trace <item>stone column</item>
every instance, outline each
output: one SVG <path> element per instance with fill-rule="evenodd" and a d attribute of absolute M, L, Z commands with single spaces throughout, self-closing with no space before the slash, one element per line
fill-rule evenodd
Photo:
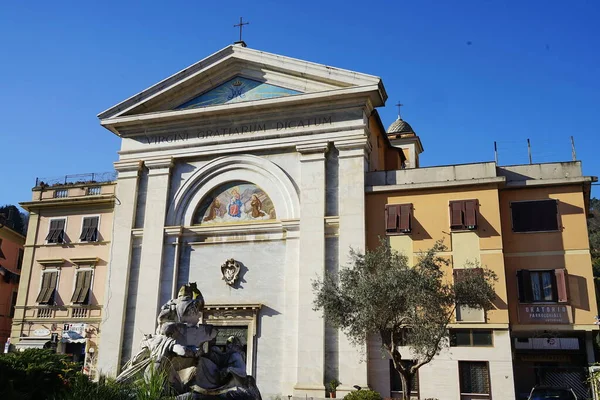
<path fill-rule="evenodd" d="M 144 161 L 144 165 L 149 169 L 146 200 L 146 210 L 144 218 L 144 223 L 140 264 L 140 268 L 134 324 L 133 344 L 141 343 L 144 334 L 155 333 L 157 312 L 159 305 L 160 293 L 161 271 L 163 256 L 165 231 L 164 232 L 170 176 L 170 170 L 173 164 L 172 156 L 164 158 Z"/>
<path fill-rule="evenodd" d="M 339 152 L 339 193 L 338 197 L 339 207 L 339 263 L 340 269 L 346 267 L 349 260 L 350 248 L 363 252 L 365 251 L 365 196 L 364 181 L 368 143 L 366 137 L 354 140 L 347 140 L 334 143 Z M 339 380 L 341 384 L 337 389 L 336 397 L 342 398 L 346 394 L 353 389 L 353 385 L 358 385 L 362 387 L 367 387 L 367 361 L 362 359 L 366 354 L 366 343 L 359 347 L 351 344 L 345 334 L 340 330 L 338 343 L 339 359 Z"/>
<path fill-rule="evenodd" d="M 301 205 L 300 220 L 298 293 L 298 313 L 299 317 L 297 335 L 298 340 L 297 375 L 296 384 L 294 388 L 294 396 L 325 397 L 324 378 L 324 321 L 322 317 L 322 313 L 313 311 L 313 300 L 312 281 L 317 277 L 323 277 L 325 266 L 325 231 L 324 227 L 325 205 L 325 154 L 328 148 L 327 142 L 318 144 L 297 146 L 297 150 L 301 153 L 300 159 L 301 163 L 300 201 Z"/>
<path fill-rule="evenodd" d="M 130 266 L 130 260 L 132 244 L 132 230 L 135 216 L 139 174 L 141 167 L 141 160 L 133 161 L 119 161 L 114 164 L 118 174 L 113 222 L 113 234 L 111 238 L 111 252 L 108 275 L 104 300 L 103 319 L 100 330 L 97 367 L 100 373 L 114 375 L 118 373 L 121 354 Z"/>

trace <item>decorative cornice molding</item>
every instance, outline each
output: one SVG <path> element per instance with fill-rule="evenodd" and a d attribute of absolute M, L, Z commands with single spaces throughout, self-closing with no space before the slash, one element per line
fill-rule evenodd
<path fill-rule="evenodd" d="M 170 157 L 166 157 L 154 159 L 148 159 L 143 161 L 144 165 L 149 169 L 151 174 L 155 170 L 168 170 L 173 167 L 174 163 L 173 161 L 173 157 L 169 156 Z"/>
<path fill-rule="evenodd" d="M 122 160 L 113 163 L 115 170 L 120 173 L 123 172 L 129 172 L 140 171 L 142 166 L 142 161 L 140 160 Z"/>

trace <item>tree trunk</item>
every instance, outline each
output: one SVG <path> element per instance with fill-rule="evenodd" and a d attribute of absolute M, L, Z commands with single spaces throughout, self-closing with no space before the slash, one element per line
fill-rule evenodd
<path fill-rule="evenodd" d="M 401 374 L 400 375 L 402 386 L 402 399 L 405 400 L 410 400 L 411 396 L 411 391 L 412 383 L 414 378 L 414 374 L 412 374 L 409 372 L 397 371 Z"/>

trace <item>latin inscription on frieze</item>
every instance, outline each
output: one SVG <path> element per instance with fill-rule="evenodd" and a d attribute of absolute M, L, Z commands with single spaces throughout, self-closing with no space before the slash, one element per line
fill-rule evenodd
<path fill-rule="evenodd" d="M 320 127 L 332 124 L 332 116 L 324 116 L 311 118 L 279 121 L 273 121 L 261 123 L 245 124 L 225 126 L 219 126 L 208 128 L 202 128 L 164 134 L 150 135 L 139 136 L 140 142 L 151 145 L 181 142 L 197 139 L 204 139 L 216 137 L 265 133 L 268 131 L 285 131 L 299 129 Z"/>

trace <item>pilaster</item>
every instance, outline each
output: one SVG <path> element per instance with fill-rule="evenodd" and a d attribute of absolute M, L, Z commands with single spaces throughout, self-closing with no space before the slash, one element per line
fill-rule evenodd
<path fill-rule="evenodd" d="M 297 146 L 297 151 L 301 153 L 300 194 L 301 217 L 300 222 L 298 288 L 298 292 L 297 367 L 297 378 L 294 392 L 294 396 L 325 397 L 324 378 L 324 361 L 325 327 L 321 312 L 313 311 L 313 301 L 312 280 L 318 277 L 323 277 L 325 268 L 325 155 L 328 149 L 328 143 Z"/>
<path fill-rule="evenodd" d="M 141 342 L 144 334 L 154 333 L 156 325 L 156 319 L 160 296 L 161 271 L 164 249 L 164 234 L 167 201 L 169 190 L 170 171 L 173 164 L 172 156 L 158 159 L 145 160 L 144 164 L 148 169 L 148 177 L 146 203 L 147 210 L 144 217 L 144 223 L 140 264 L 140 269 L 136 308 L 135 313 L 135 329 L 133 339 L 134 345 Z"/>
<path fill-rule="evenodd" d="M 132 238 L 131 232 L 135 216 L 138 185 L 138 179 L 142 164 L 140 160 L 115 162 L 114 166 L 118 173 L 114 214 L 111 255 L 106 286 L 105 301 L 103 313 L 104 319 L 101 325 L 97 367 L 101 373 L 113 375 L 117 374 L 121 355 L 129 275 Z"/>
<path fill-rule="evenodd" d="M 368 147 L 367 138 L 335 142 L 335 146 L 339 153 L 339 192 L 338 196 L 339 206 L 339 268 L 345 268 L 350 260 L 349 255 L 351 248 L 361 252 L 365 252 L 365 184 L 364 180 Z M 359 347 L 352 344 L 344 333 L 340 330 L 338 343 L 339 359 L 339 380 L 341 384 L 337 389 L 337 395 L 341 398 L 350 391 L 354 390 L 352 385 L 358 385 L 362 387 L 367 387 L 367 362 L 361 359 L 366 352 L 366 343 Z"/>
<path fill-rule="evenodd" d="M 13 345 L 17 343 L 22 334 L 25 312 L 24 306 L 27 305 L 28 300 L 27 296 L 30 288 L 32 271 L 34 267 L 33 263 L 35 251 L 35 239 L 43 233 L 38 232 L 40 217 L 39 212 L 32 211 L 29 215 L 28 230 L 29 233 L 26 237 L 24 249 L 23 260 L 19 283 L 15 313 L 13 319 L 11 334 L 11 342 Z"/>

